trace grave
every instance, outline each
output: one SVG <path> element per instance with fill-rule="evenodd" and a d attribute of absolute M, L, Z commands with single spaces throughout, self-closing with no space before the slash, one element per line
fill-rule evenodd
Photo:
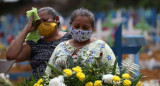
<path fill-rule="evenodd" d="M 136 64 L 139 64 L 139 56 L 138 51 L 140 50 L 141 46 L 146 45 L 146 43 L 144 37 L 145 36 L 125 36 L 125 40 L 126 40 L 124 44 L 122 44 L 122 24 L 120 24 L 116 32 L 115 33 L 115 38 L 114 47 L 112 47 L 113 52 L 114 52 L 116 57 L 118 57 L 118 64 L 121 68 L 122 64 L 122 54 L 136 54 L 135 59 L 134 57 L 134 62 L 136 62 Z"/>
<path fill-rule="evenodd" d="M 93 34 L 92 32 L 92 36 L 102 40 L 104 36 L 105 37 L 108 37 L 111 32 L 110 30 L 104 31 L 102 31 L 102 20 L 100 19 L 98 19 L 96 23 L 96 30 Z"/>

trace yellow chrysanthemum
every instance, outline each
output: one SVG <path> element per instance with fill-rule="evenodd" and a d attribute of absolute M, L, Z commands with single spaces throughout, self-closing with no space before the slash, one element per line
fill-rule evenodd
<path fill-rule="evenodd" d="M 102 81 L 98 80 L 96 80 L 94 84 L 94 86 L 102 86 Z"/>
<path fill-rule="evenodd" d="M 143 86 L 141 81 L 139 81 L 136 86 Z"/>
<path fill-rule="evenodd" d="M 88 82 L 84 85 L 87 86 L 93 86 L 93 83 L 92 82 Z"/>
<path fill-rule="evenodd" d="M 78 72 L 76 75 L 81 82 L 85 77 L 85 76 L 82 72 Z"/>
<path fill-rule="evenodd" d="M 131 81 L 129 80 L 124 80 L 123 83 L 123 85 L 128 86 L 130 86 L 131 85 Z"/>
<path fill-rule="evenodd" d="M 113 76 L 113 81 L 118 82 L 121 80 L 119 76 Z"/>
<path fill-rule="evenodd" d="M 44 85 L 36 83 L 32 86 L 42 86 Z"/>
<path fill-rule="evenodd" d="M 42 84 L 43 82 L 42 78 L 38 80 L 38 84 Z"/>
<path fill-rule="evenodd" d="M 64 72 L 66 76 L 71 76 L 72 75 L 72 71 L 70 69 L 66 69 L 62 71 Z"/>
<path fill-rule="evenodd" d="M 77 73 L 79 72 L 83 72 L 82 71 L 81 67 L 77 66 L 71 69 L 73 70 L 73 71 Z"/>
<path fill-rule="evenodd" d="M 131 78 L 130 77 L 130 75 L 128 74 L 124 74 L 123 73 L 122 78 L 127 79 Z"/>

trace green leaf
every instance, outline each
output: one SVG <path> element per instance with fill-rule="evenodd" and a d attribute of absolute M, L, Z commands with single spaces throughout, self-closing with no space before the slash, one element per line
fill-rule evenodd
<path fill-rule="evenodd" d="M 127 69 L 128 68 L 124 68 L 120 73 L 119 77 L 120 75 L 120 78 L 122 78 L 122 74 L 124 74 Z"/>
<path fill-rule="evenodd" d="M 131 86 L 136 86 L 138 82 L 138 80 L 139 82 L 142 77 L 144 75 L 142 74 L 135 79 L 133 80 L 135 81 L 133 81 Z"/>
<path fill-rule="evenodd" d="M 69 54 L 67 57 L 69 62 L 70 67 L 73 68 L 74 67 L 74 63 L 72 58 Z"/>
<path fill-rule="evenodd" d="M 32 73 L 31 74 L 32 81 L 36 83 L 36 81 Z"/>
<path fill-rule="evenodd" d="M 29 86 L 33 86 L 32 85 L 31 83 L 33 82 L 31 82 L 25 78 L 24 79 L 24 85 L 27 86 L 25 85 Z"/>
<path fill-rule="evenodd" d="M 37 42 L 40 38 L 40 36 L 37 29 L 34 29 L 33 31 L 27 34 L 25 41 L 31 40 L 35 42 Z M 34 8 L 33 6 L 32 10 L 30 10 L 26 12 L 27 14 L 26 13 L 27 18 L 30 18 L 33 14 L 34 18 L 33 21 L 33 25 L 35 25 L 36 21 L 40 19 L 40 17 L 39 17 L 37 12 L 37 8 Z"/>
<path fill-rule="evenodd" d="M 113 75 L 117 74 L 116 73 L 116 69 L 117 63 L 117 57 L 114 63 L 112 74 Z"/>
<path fill-rule="evenodd" d="M 47 65 L 48 66 L 57 74 L 60 75 L 62 75 L 62 72 L 57 69 L 51 65 L 49 63 L 45 62 Z"/>
<path fill-rule="evenodd" d="M 42 78 L 39 72 L 37 72 L 38 74 L 39 79 L 41 79 Z"/>
<path fill-rule="evenodd" d="M 80 66 L 80 63 L 82 60 L 81 56 L 80 56 L 77 61 L 76 64 L 76 66 Z"/>
<path fill-rule="evenodd" d="M 37 20 L 41 19 L 40 18 L 37 13 L 37 8 L 32 7 L 32 10 L 27 11 L 26 13 L 27 13 L 26 15 L 29 19 L 33 14 L 34 18 L 34 24 Z"/>
<path fill-rule="evenodd" d="M 34 29 L 33 31 L 27 34 L 25 41 L 31 40 L 35 42 L 37 42 L 40 38 L 40 36 L 37 30 L 38 29 Z"/>

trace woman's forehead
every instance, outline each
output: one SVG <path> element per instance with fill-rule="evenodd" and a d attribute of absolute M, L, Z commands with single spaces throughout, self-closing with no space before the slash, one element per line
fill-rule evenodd
<path fill-rule="evenodd" d="M 78 16 L 74 18 L 73 23 L 75 24 L 80 23 L 87 24 L 91 25 L 90 18 L 87 16 Z"/>
<path fill-rule="evenodd" d="M 38 14 L 40 18 L 45 18 L 49 16 L 48 11 L 49 10 L 44 10 L 38 13 Z"/>

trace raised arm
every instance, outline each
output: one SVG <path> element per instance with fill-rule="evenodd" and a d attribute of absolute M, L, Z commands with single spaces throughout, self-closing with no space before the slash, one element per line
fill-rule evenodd
<path fill-rule="evenodd" d="M 33 16 L 29 19 L 29 22 L 28 23 L 23 30 L 18 36 L 11 44 L 8 49 L 6 54 L 7 60 L 16 60 L 18 62 L 25 61 L 30 59 L 31 49 L 31 48 L 26 42 L 25 44 L 25 39 L 28 33 L 32 31 L 33 31 L 34 27 L 32 26 Z"/>

